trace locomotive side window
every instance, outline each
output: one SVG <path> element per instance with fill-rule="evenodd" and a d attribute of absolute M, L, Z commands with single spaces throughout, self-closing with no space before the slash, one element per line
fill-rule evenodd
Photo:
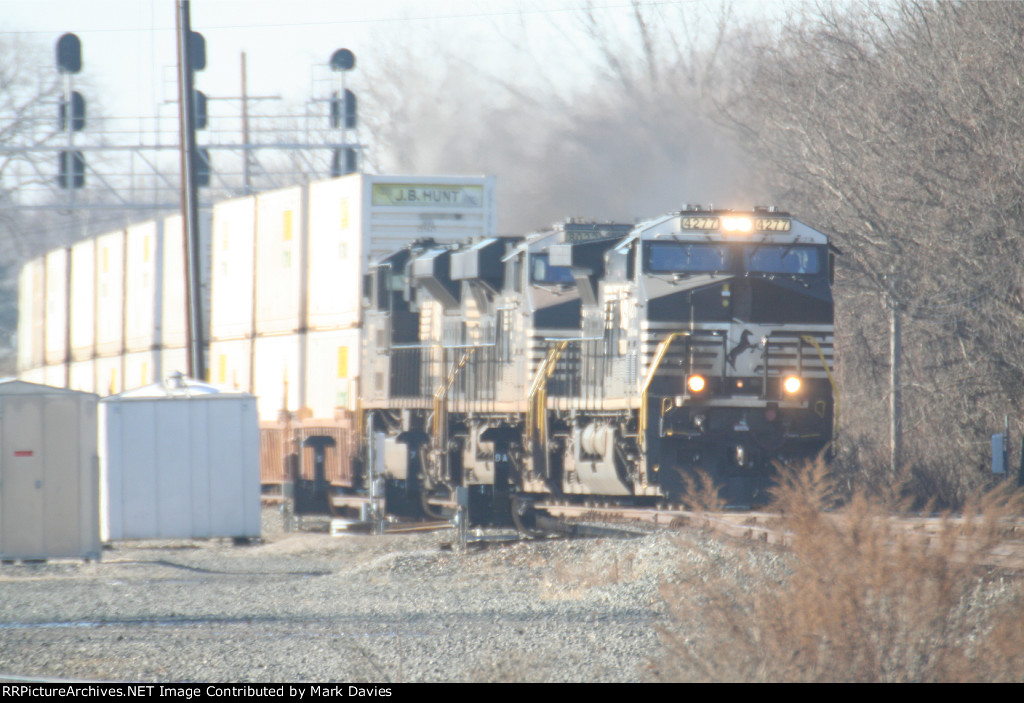
<path fill-rule="evenodd" d="M 574 284 L 574 279 L 570 268 L 563 266 L 553 266 L 548 263 L 548 253 L 531 255 L 531 282 L 536 283 L 559 284 Z"/>
<path fill-rule="evenodd" d="M 822 270 L 821 257 L 819 247 L 798 245 L 762 245 L 748 252 L 746 259 L 746 270 L 751 272 L 764 273 L 793 274 L 819 274 Z"/>
<path fill-rule="evenodd" d="M 729 270 L 727 246 L 720 244 L 693 244 L 670 242 L 651 242 L 645 245 L 645 271 L 649 273 L 707 273 Z"/>

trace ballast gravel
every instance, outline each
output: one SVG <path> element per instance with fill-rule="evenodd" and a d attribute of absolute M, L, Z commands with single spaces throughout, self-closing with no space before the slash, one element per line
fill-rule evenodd
<path fill-rule="evenodd" d="M 60 561 L 38 564 L 6 564 L 0 567 L 0 678 L 13 676 L 96 681 L 159 682 L 248 682 L 373 683 L 493 681 L 624 682 L 652 680 L 662 648 L 658 628 L 668 623 L 667 585 L 684 583 L 711 573 L 718 577 L 736 560 L 735 548 L 704 537 L 662 531 L 624 537 L 494 543 L 480 549 L 449 549 L 457 535 L 450 530 L 411 534 L 331 536 L 325 532 L 284 532 L 276 509 L 264 508 L 263 539 L 254 545 L 236 546 L 227 540 L 118 542 L 105 549 L 101 562 Z"/>

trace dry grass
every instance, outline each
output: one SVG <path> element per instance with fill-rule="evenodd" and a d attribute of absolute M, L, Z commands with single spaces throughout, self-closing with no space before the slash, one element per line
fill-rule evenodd
<path fill-rule="evenodd" d="M 898 489 L 883 497 L 856 492 L 837 510 L 834 483 L 821 462 L 800 470 L 784 471 L 775 496 L 793 540 L 785 573 L 769 574 L 752 559 L 741 559 L 717 575 L 700 574 L 687 583 L 664 588 L 674 624 L 661 630 L 665 653 L 655 666 L 657 679 L 752 681 L 1021 681 L 1024 677 L 1024 590 L 1019 579 L 997 575 L 981 565 L 993 546 L 1002 540 L 1006 519 L 1021 515 L 1021 495 L 1005 488 L 970 498 L 959 520 L 947 514 L 929 539 L 898 529 L 891 517 L 901 510 Z"/>

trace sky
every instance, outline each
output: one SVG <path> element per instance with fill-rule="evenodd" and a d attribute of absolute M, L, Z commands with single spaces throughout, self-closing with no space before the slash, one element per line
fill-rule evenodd
<path fill-rule="evenodd" d="M 191 0 L 191 26 L 206 39 L 207 68 L 196 75 L 195 85 L 211 99 L 236 98 L 215 103 L 214 109 L 237 109 L 241 92 L 241 53 L 246 52 L 248 96 L 281 96 L 280 112 L 293 111 L 311 98 L 326 98 L 339 80 L 326 66 L 335 50 L 346 47 L 356 54 L 355 82 L 391 57 L 391 71 L 403 61 L 402 48 L 421 47 L 451 49 L 462 63 L 483 67 L 488 76 L 514 76 L 515 89 L 529 90 L 516 81 L 523 76 L 540 76 L 574 95 L 594 65 L 600 65 L 593 42 L 580 37 L 580 10 L 589 4 L 606 27 L 633 27 L 630 0 L 376 0 L 372 3 L 349 0 Z M 83 71 L 78 77 L 90 111 L 97 105 L 106 117 L 109 141 L 171 144 L 177 141 L 176 45 L 175 40 L 176 3 L 172 0 L 0 0 L 0 37 L 17 35 L 47 49 L 51 63 L 57 39 L 66 32 L 78 34 L 83 46 Z M 502 199 L 518 203 L 529 191 L 544 187 L 555 190 L 558 184 L 542 184 L 535 173 L 524 176 L 515 158 L 496 164 L 492 154 L 480 154 L 479 166 L 471 154 L 456 167 L 459 173 L 492 173 L 498 176 Z M 755 0 L 641 0 L 642 4 L 673 11 L 677 9 L 717 12 L 726 1 L 738 14 L 764 13 L 766 2 Z M 583 198 L 566 197 L 565 215 L 596 212 L 598 216 L 622 216 L 608 209 L 606 192 Z M 629 216 L 650 215 L 644 209 L 628 200 L 622 211 Z M 768 8 L 782 8 L 796 0 L 767 1 Z M 473 126 L 501 133 L 500 125 L 492 123 Z M 266 114 L 274 113 L 275 102 L 262 102 Z M 209 131 L 202 136 L 212 145 L 219 141 Z M 522 226 L 516 218 L 501 216 L 513 227 Z M 175 154 L 160 152 L 172 167 Z M 529 131 L 529 125 L 514 125 L 518 133 Z M 702 188 L 710 199 L 718 198 L 710 188 Z M 222 173 L 227 172 L 220 160 L 214 166 Z M 238 142 L 235 132 L 223 141 Z M 429 95 L 434 86 L 427 84 L 422 93 Z M 435 120 L 443 119 L 444 111 L 438 109 Z"/>
<path fill-rule="evenodd" d="M 432 35 L 466 43 L 484 36 L 490 37 L 490 49 L 481 47 L 481 59 L 496 58 L 504 53 L 495 48 L 493 36 L 502 35 L 519 46 L 526 35 L 540 51 L 557 30 L 560 16 L 582 5 L 582 0 L 378 0 L 373 3 L 333 0 L 192 0 L 191 27 L 206 37 L 207 68 L 196 76 L 196 86 L 209 96 L 238 97 L 241 90 L 241 53 L 246 52 L 248 94 L 282 97 L 297 102 L 310 96 L 316 80 L 330 79 L 324 67 L 335 50 L 346 47 L 356 53 L 357 69 L 363 61 L 371 61 L 379 44 Z M 125 117 L 153 116 L 159 104 L 176 99 L 175 1 L 167 0 L 0 0 L 0 33 L 17 33 L 52 48 L 64 32 L 75 32 L 83 45 L 83 74 L 99 91 L 108 116 Z M 607 0 L 608 11 L 626 8 L 626 0 Z"/>

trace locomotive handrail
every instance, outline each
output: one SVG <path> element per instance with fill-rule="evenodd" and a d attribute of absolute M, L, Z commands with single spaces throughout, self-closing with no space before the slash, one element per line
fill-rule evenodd
<path fill-rule="evenodd" d="M 546 443 L 546 382 L 552 375 L 558 359 L 571 341 L 583 341 L 579 339 L 561 339 L 549 350 L 548 354 L 538 370 L 528 394 L 527 401 L 527 413 L 526 424 L 530 437 L 536 428 L 538 439 L 543 447 Z"/>
<path fill-rule="evenodd" d="M 551 378 L 561 355 L 570 343 L 580 343 L 588 341 L 603 341 L 603 336 L 595 337 L 545 337 L 544 342 L 555 343 L 554 347 L 550 348 L 547 356 L 541 364 L 528 392 L 526 426 L 531 438 L 533 429 L 537 429 L 538 439 L 542 444 L 546 444 L 546 382 Z"/>
<path fill-rule="evenodd" d="M 435 446 L 439 446 L 441 430 L 443 426 L 442 413 L 445 397 L 461 371 L 465 367 L 469 360 L 481 346 L 489 345 L 477 345 L 464 347 L 460 345 L 459 347 L 441 347 L 446 348 L 463 348 L 467 349 L 444 382 L 438 388 L 434 395 L 433 410 L 433 431 Z"/>
<path fill-rule="evenodd" d="M 447 349 L 473 349 L 495 347 L 496 343 L 470 344 L 445 344 L 433 342 L 424 344 L 395 344 L 391 345 L 391 349 L 432 349 L 436 348 Z"/>
<path fill-rule="evenodd" d="M 839 405 L 839 397 L 837 385 L 820 346 L 816 339 L 810 335 L 802 335 L 801 338 L 809 344 L 816 350 L 818 354 L 831 385 L 833 392 L 833 436 L 838 425 Z"/>
<path fill-rule="evenodd" d="M 691 331 L 680 331 L 671 333 L 659 343 L 643 386 L 641 392 L 641 405 L 638 420 L 638 429 L 641 451 L 646 451 L 646 437 L 648 406 L 648 393 L 654 377 L 672 342 L 679 337 L 691 337 Z"/>

